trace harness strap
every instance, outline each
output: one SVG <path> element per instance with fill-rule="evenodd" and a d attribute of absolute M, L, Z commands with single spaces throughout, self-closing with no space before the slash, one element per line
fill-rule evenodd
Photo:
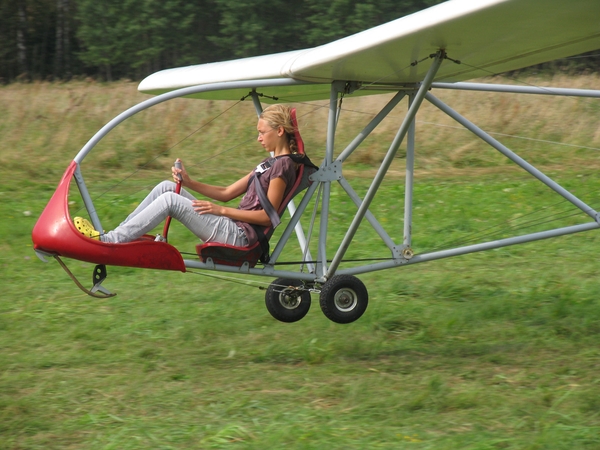
<path fill-rule="evenodd" d="M 260 184 L 259 177 L 265 172 L 270 169 L 277 159 L 284 157 L 288 157 L 298 164 L 302 164 L 311 168 L 318 169 L 306 155 L 291 154 L 287 154 L 274 158 L 270 158 L 257 166 L 249 182 L 253 181 L 259 202 L 269 217 L 272 225 L 272 230 L 278 226 L 281 222 L 279 214 L 275 209 Z M 250 224 L 255 231 L 262 251 L 260 261 L 265 264 L 268 263 L 270 250 L 269 241 L 264 232 L 263 227 L 254 224 Z"/>
<path fill-rule="evenodd" d="M 276 158 L 274 157 L 263 162 L 256 167 L 255 172 L 252 176 L 250 181 L 254 180 L 254 186 L 257 193 L 257 196 L 262 207 L 270 218 L 273 228 L 277 227 L 280 223 L 279 213 L 275 209 L 269 200 L 261 186 L 259 180 L 260 175 L 269 170 L 278 159 L 284 157 L 288 157 L 298 164 L 302 164 L 311 168 L 318 169 L 306 155 L 290 154 L 286 154 Z"/>
<path fill-rule="evenodd" d="M 279 215 L 266 195 L 260 184 L 259 178 L 258 174 L 254 174 L 254 186 L 260 203 L 264 210 L 270 218 L 273 228 L 277 227 L 280 223 L 280 219 Z"/>

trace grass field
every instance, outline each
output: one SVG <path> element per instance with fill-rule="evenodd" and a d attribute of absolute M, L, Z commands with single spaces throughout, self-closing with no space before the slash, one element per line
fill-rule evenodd
<path fill-rule="evenodd" d="M 264 289 L 271 279 L 253 277 L 222 280 L 197 274 L 110 267 L 105 286 L 119 294 L 111 299 L 93 299 L 80 292 L 56 262 L 41 263 L 32 251 L 31 230 L 71 159 L 96 130 L 121 111 L 146 98 L 130 83 L 99 84 L 76 82 L 65 84 L 18 84 L 0 87 L 0 288 L 0 449 L 490 449 L 600 449 L 600 291 L 598 253 L 600 234 L 591 232 L 359 276 L 369 290 L 370 306 L 359 321 L 346 325 L 333 324 L 319 311 L 317 294 L 306 318 L 294 324 L 277 323 L 264 308 Z M 584 222 L 588 220 L 540 184 L 428 106 L 419 113 L 413 239 L 415 253 Z M 105 225 L 114 227 L 154 183 L 168 176 L 173 158 L 181 157 L 198 177 L 221 184 L 242 175 L 262 156 L 255 139 L 253 105 L 177 100 L 136 116 L 110 134 L 84 163 L 83 170 Z M 598 100 L 449 92 L 434 93 L 596 208 L 600 208 L 600 137 Z M 343 169 L 358 194 L 364 193 L 405 109 L 398 109 Z M 397 241 L 402 232 L 404 158 L 402 149 L 372 210 Z M 375 106 L 386 102 L 386 96 L 345 100 L 337 146 L 342 148 L 369 119 Z M 317 102 L 297 105 L 307 149 L 315 162 L 322 158 L 326 108 Z M 354 211 L 336 188 L 328 246 L 337 247 Z M 593 76 L 528 77 L 522 84 L 600 89 L 600 78 Z M 387 257 L 367 227 L 360 227 L 352 258 Z M 194 238 L 178 224 L 172 224 L 171 242 L 183 251 L 193 251 Z M 66 261 L 76 275 L 89 284 L 92 264 Z M 73 194 L 72 211 L 80 211 L 81 201 Z"/>

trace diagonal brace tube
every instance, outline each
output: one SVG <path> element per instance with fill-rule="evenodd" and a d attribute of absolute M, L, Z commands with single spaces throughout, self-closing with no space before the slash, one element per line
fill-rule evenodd
<path fill-rule="evenodd" d="M 326 277 L 331 278 L 339 265 L 368 209 L 389 168 L 398 149 L 415 117 L 418 110 L 444 58 L 444 54 L 441 50 L 436 56 L 407 113 L 394 140 L 391 145 L 365 197 L 346 234 L 327 271 Z"/>
<path fill-rule="evenodd" d="M 93 226 L 97 230 L 102 230 L 102 226 L 100 222 L 92 199 L 90 195 L 81 172 L 81 167 L 78 162 L 76 169 L 74 173 L 74 177 L 84 203 L 92 221 Z"/>
<path fill-rule="evenodd" d="M 393 250 L 395 243 L 379 223 L 373 214 L 369 211 L 367 211 L 365 217 L 366 219 L 384 242 L 390 250 Z M 344 177 L 338 182 L 345 191 L 349 197 L 354 203 L 358 207 L 360 208 L 361 200 L 357 193 L 353 189 Z"/>
<path fill-rule="evenodd" d="M 402 100 L 407 92 L 399 91 L 377 115 L 358 135 L 337 158 L 338 161 L 344 162 L 348 157 L 383 120 L 397 105 Z"/>
<path fill-rule="evenodd" d="M 308 188 L 298 207 L 294 212 L 290 220 L 274 249 L 270 257 L 270 264 L 274 264 L 281 253 L 291 234 L 294 228 L 297 232 L 299 227 L 301 231 L 302 229 L 301 225 L 299 221 L 301 216 L 304 212 L 308 204 L 319 184 L 318 182 L 313 182 Z M 310 251 L 307 248 L 307 242 L 305 239 L 304 242 L 299 242 L 302 252 L 311 261 Z M 308 264 L 309 271 L 312 271 L 312 264 Z"/>
<path fill-rule="evenodd" d="M 426 99 L 435 106 L 455 120 L 484 141 L 496 149 L 519 166 L 553 190 L 587 214 L 595 220 L 599 220 L 598 213 L 592 208 L 536 168 L 485 132 L 430 93 L 426 93 Z"/>

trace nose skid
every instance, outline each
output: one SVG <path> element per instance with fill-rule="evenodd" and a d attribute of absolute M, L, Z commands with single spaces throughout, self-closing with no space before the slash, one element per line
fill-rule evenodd
<path fill-rule="evenodd" d="M 179 250 L 167 243 L 154 241 L 154 236 L 145 236 L 133 242 L 121 244 L 106 243 L 83 236 L 74 226 L 68 210 L 68 197 L 70 184 L 77 166 L 77 162 L 73 161 L 66 171 L 58 187 L 37 222 L 32 233 L 33 244 L 36 251 L 98 264 L 168 270 L 187 271 Z"/>

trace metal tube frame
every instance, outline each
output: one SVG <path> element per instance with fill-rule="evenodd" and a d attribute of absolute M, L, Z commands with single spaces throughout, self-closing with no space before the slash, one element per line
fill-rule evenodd
<path fill-rule="evenodd" d="M 215 83 L 208 85 L 196 86 L 179 89 L 162 94 L 156 96 L 131 107 L 114 118 L 101 128 L 82 148 L 75 157 L 74 160 L 77 164 L 77 171 L 79 171 L 79 176 L 75 178 L 76 182 L 84 200 L 84 203 L 94 226 L 98 230 L 103 230 L 102 226 L 80 171 L 80 166 L 84 159 L 103 138 L 118 125 L 138 113 L 158 104 L 174 99 L 204 92 L 208 92 L 229 89 L 247 89 L 252 90 L 263 87 L 288 86 L 311 84 L 306 82 L 290 79 L 276 79 L 274 80 L 263 80 L 232 82 Z"/>
<path fill-rule="evenodd" d="M 596 90 L 592 90 L 565 88 L 528 86 L 510 85 L 504 85 L 480 83 L 459 82 L 455 83 L 449 83 L 433 82 L 431 88 L 438 89 L 443 89 L 464 90 L 490 92 L 529 94 L 541 95 L 568 96 L 595 98 L 600 98 L 600 91 Z"/>
<path fill-rule="evenodd" d="M 387 172 L 399 147 L 416 115 L 417 112 L 444 58 L 443 52 L 438 52 L 419 89 L 412 104 L 410 106 L 408 112 L 377 173 L 360 207 L 340 245 L 338 250 L 331 263 L 326 277 L 327 279 L 332 277 L 337 269 L 369 207 Z"/>
<path fill-rule="evenodd" d="M 449 107 L 430 93 L 427 93 L 426 98 L 431 103 L 439 109 L 447 114 L 470 131 L 503 154 L 508 158 L 570 202 L 594 219 L 598 221 L 598 213 L 592 208 L 579 199 L 557 183 L 503 145 L 498 141 L 486 133 L 471 122 Z"/>
<path fill-rule="evenodd" d="M 415 135 L 416 133 L 415 120 L 413 119 L 410 124 L 408 131 L 407 142 L 405 193 L 405 208 L 403 238 L 403 242 L 404 250 L 410 249 L 412 240 L 412 221 L 413 199 L 414 177 L 415 147 Z M 414 95 L 411 95 L 409 99 L 409 105 L 414 101 Z"/>
<path fill-rule="evenodd" d="M 340 113 L 336 106 L 339 94 L 344 91 L 346 83 L 341 81 L 332 83 L 330 96 L 326 154 L 319 171 L 312 176 L 313 183 L 309 187 L 297 208 L 290 211 L 291 218 L 274 249 L 270 263 L 261 268 L 250 268 L 247 264 L 237 267 L 205 263 L 195 260 L 184 260 L 186 268 L 191 268 L 304 280 L 309 283 L 322 283 L 336 274 L 355 275 L 400 266 L 404 266 L 581 232 L 600 228 L 600 214 L 489 135 L 428 92 L 429 88 L 515 93 L 571 96 L 600 98 L 600 91 L 543 87 L 509 86 L 475 83 L 436 83 L 432 81 L 443 59 L 443 53 L 439 52 L 423 82 L 414 86 L 398 86 L 396 95 L 335 159 L 334 148 L 336 128 Z M 425 254 L 412 255 L 411 245 L 412 235 L 412 214 L 415 150 L 415 116 L 424 98 L 444 112 L 592 218 L 592 222 Z M 359 197 L 341 173 L 343 163 L 408 93 L 409 109 L 364 199 Z M 126 119 L 150 107 L 171 99 L 215 90 L 247 88 L 252 91 L 252 99 L 258 114 L 263 110 L 255 90 L 261 88 L 307 84 L 311 83 L 288 79 L 275 79 L 211 84 L 180 89 L 156 96 L 125 111 L 109 122 L 90 139 L 74 159 L 78 165 L 74 176 L 89 214 L 96 229 L 103 229 L 82 176 L 80 166 L 84 158 L 105 135 Z M 404 227 L 401 247 L 396 244 L 368 209 L 402 141 L 407 135 L 407 145 L 404 220 Z M 295 228 L 301 231 L 300 245 L 303 253 L 308 251 L 299 220 L 320 185 L 323 190 L 316 266 L 309 266 L 308 273 L 275 269 L 275 264 Z M 363 219 L 367 220 L 391 252 L 391 258 L 387 261 L 348 268 L 339 268 L 343 257 Z M 357 207 L 358 211 L 348 229 L 332 261 L 328 263 L 326 250 L 331 188 L 331 181 L 337 181 Z"/>

